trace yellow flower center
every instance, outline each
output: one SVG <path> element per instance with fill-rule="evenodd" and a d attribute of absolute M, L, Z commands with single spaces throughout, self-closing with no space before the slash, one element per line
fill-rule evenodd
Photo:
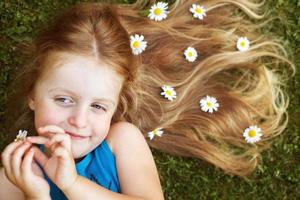
<path fill-rule="evenodd" d="M 193 53 L 192 52 L 188 52 L 188 56 L 191 57 L 193 56 Z"/>
<path fill-rule="evenodd" d="M 157 135 L 157 132 L 159 131 L 155 130 L 153 131 L 154 135 Z"/>
<path fill-rule="evenodd" d="M 172 94 L 170 90 L 167 90 L 166 93 L 167 95 L 171 96 L 171 94 Z"/>
<path fill-rule="evenodd" d="M 239 44 L 243 47 L 245 47 L 246 43 L 243 41 Z"/>
<path fill-rule="evenodd" d="M 203 13 L 202 9 L 200 8 L 196 8 L 195 11 L 196 13 L 201 14 Z"/>
<path fill-rule="evenodd" d="M 254 130 L 250 130 L 248 134 L 250 138 L 251 137 L 255 137 L 256 135 L 256 131 Z"/>
<path fill-rule="evenodd" d="M 140 44 L 138 41 L 134 41 L 133 46 L 134 48 L 138 48 Z"/>
<path fill-rule="evenodd" d="M 211 102 L 207 102 L 207 106 L 210 107 L 212 106 L 212 103 Z"/>
<path fill-rule="evenodd" d="M 161 9 L 160 8 L 156 8 L 154 11 L 155 16 L 156 15 L 160 15 L 161 13 Z"/>

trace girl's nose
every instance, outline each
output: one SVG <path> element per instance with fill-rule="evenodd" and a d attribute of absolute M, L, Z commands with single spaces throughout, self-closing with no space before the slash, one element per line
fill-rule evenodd
<path fill-rule="evenodd" d="M 78 109 L 78 110 L 72 113 L 68 120 L 69 123 L 77 128 L 85 128 L 87 125 L 87 116 L 86 112 L 82 109 Z"/>

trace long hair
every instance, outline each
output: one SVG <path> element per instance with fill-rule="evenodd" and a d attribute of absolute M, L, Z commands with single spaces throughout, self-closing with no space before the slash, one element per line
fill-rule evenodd
<path fill-rule="evenodd" d="M 204 1 L 203 5 L 208 13 L 203 20 L 194 19 L 188 10 L 195 1 L 189 0 L 178 0 L 169 6 L 168 18 L 159 22 L 150 20 L 145 13 L 154 2 L 150 0 L 138 0 L 130 5 L 93 3 L 76 5 L 63 12 L 50 26 L 45 29 L 28 49 L 30 61 L 24 68 L 18 85 L 14 87 L 17 91 L 19 103 L 23 102 L 32 89 L 36 81 L 46 66 L 50 66 L 59 59 L 55 52 L 67 52 L 93 56 L 108 63 L 125 78 L 117 109 L 111 122 L 127 121 L 136 125 L 146 137 L 148 132 L 160 127 L 164 129 L 164 135 L 147 141 L 150 147 L 175 155 L 201 158 L 229 173 L 244 177 L 250 175 L 260 161 L 262 150 L 269 148 L 273 138 L 283 132 L 288 122 L 288 97 L 284 90 L 287 79 L 294 71 L 293 63 L 289 60 L 285 49 L 276 38 L 260 34 L 259 29 L 267 20 L 261 23 L 257 20 L 263 19 L 265 14 L 259 12 L 264 2 L 245 0 L 218 0 Z M 33 114 L 26 104 L 22 104 L 22 114 L 16 114 L 13 121 L 16 128 L 33 127 Z M 148 45 L 145 51 L 134 57 L 130 48 L 129 37 L 135 34 L 143 35 Z M 207 95 L 215 96 L 220 105 L 218 111 L 211 114 L 202 111 L 199 106 L 199 100 Z M 263 135 L 259 142 L 249 145 L 243 136 L 243 131 L 253 123 L 261 128 Z M 174 101 L 169 101 L 160 95 L 162 85 L 172 85 L 178 94 Z M 236 41 L 241 36 L 246 36 L 251 42 L 249 50 L 242 53 L 236 49 Z M 191 45 L 200 54 L 195 62 L 187 62 L 183 55 L 183 51 Z M 288 63 L 288 67 L 283 68 L 282 62 Z"/>

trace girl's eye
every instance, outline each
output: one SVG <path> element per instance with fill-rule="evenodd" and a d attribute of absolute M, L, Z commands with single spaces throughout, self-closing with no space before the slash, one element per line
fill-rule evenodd
<path fill-rule="evenodd" d="M 97 109 L 100 109 L 98 110 L 103 109 L 105 112 L 106 110 L 106 108 L 98 104 L 91 105 Z"/>
<path fill-rule="evenodd" d="M 72 103 L 72 100 L 64 97 L 58 97 L 60 98 L 55 98 L 55 101 L 57 101 L 61 102 L 65 104 Z"/>

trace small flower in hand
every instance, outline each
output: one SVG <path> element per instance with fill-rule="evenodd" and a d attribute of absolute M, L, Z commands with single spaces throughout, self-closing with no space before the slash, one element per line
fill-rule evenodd
<path fill-rule="evenodd" d="M 15 142 L 18 141 L 22 140 L 23 142 L 25 140 L 27 135 L 27 131 L 25 129 L 24 131 L 20 130 L 19 129 L 18 136 L 17 134 L 15 141 L 14 139 Z"/>

